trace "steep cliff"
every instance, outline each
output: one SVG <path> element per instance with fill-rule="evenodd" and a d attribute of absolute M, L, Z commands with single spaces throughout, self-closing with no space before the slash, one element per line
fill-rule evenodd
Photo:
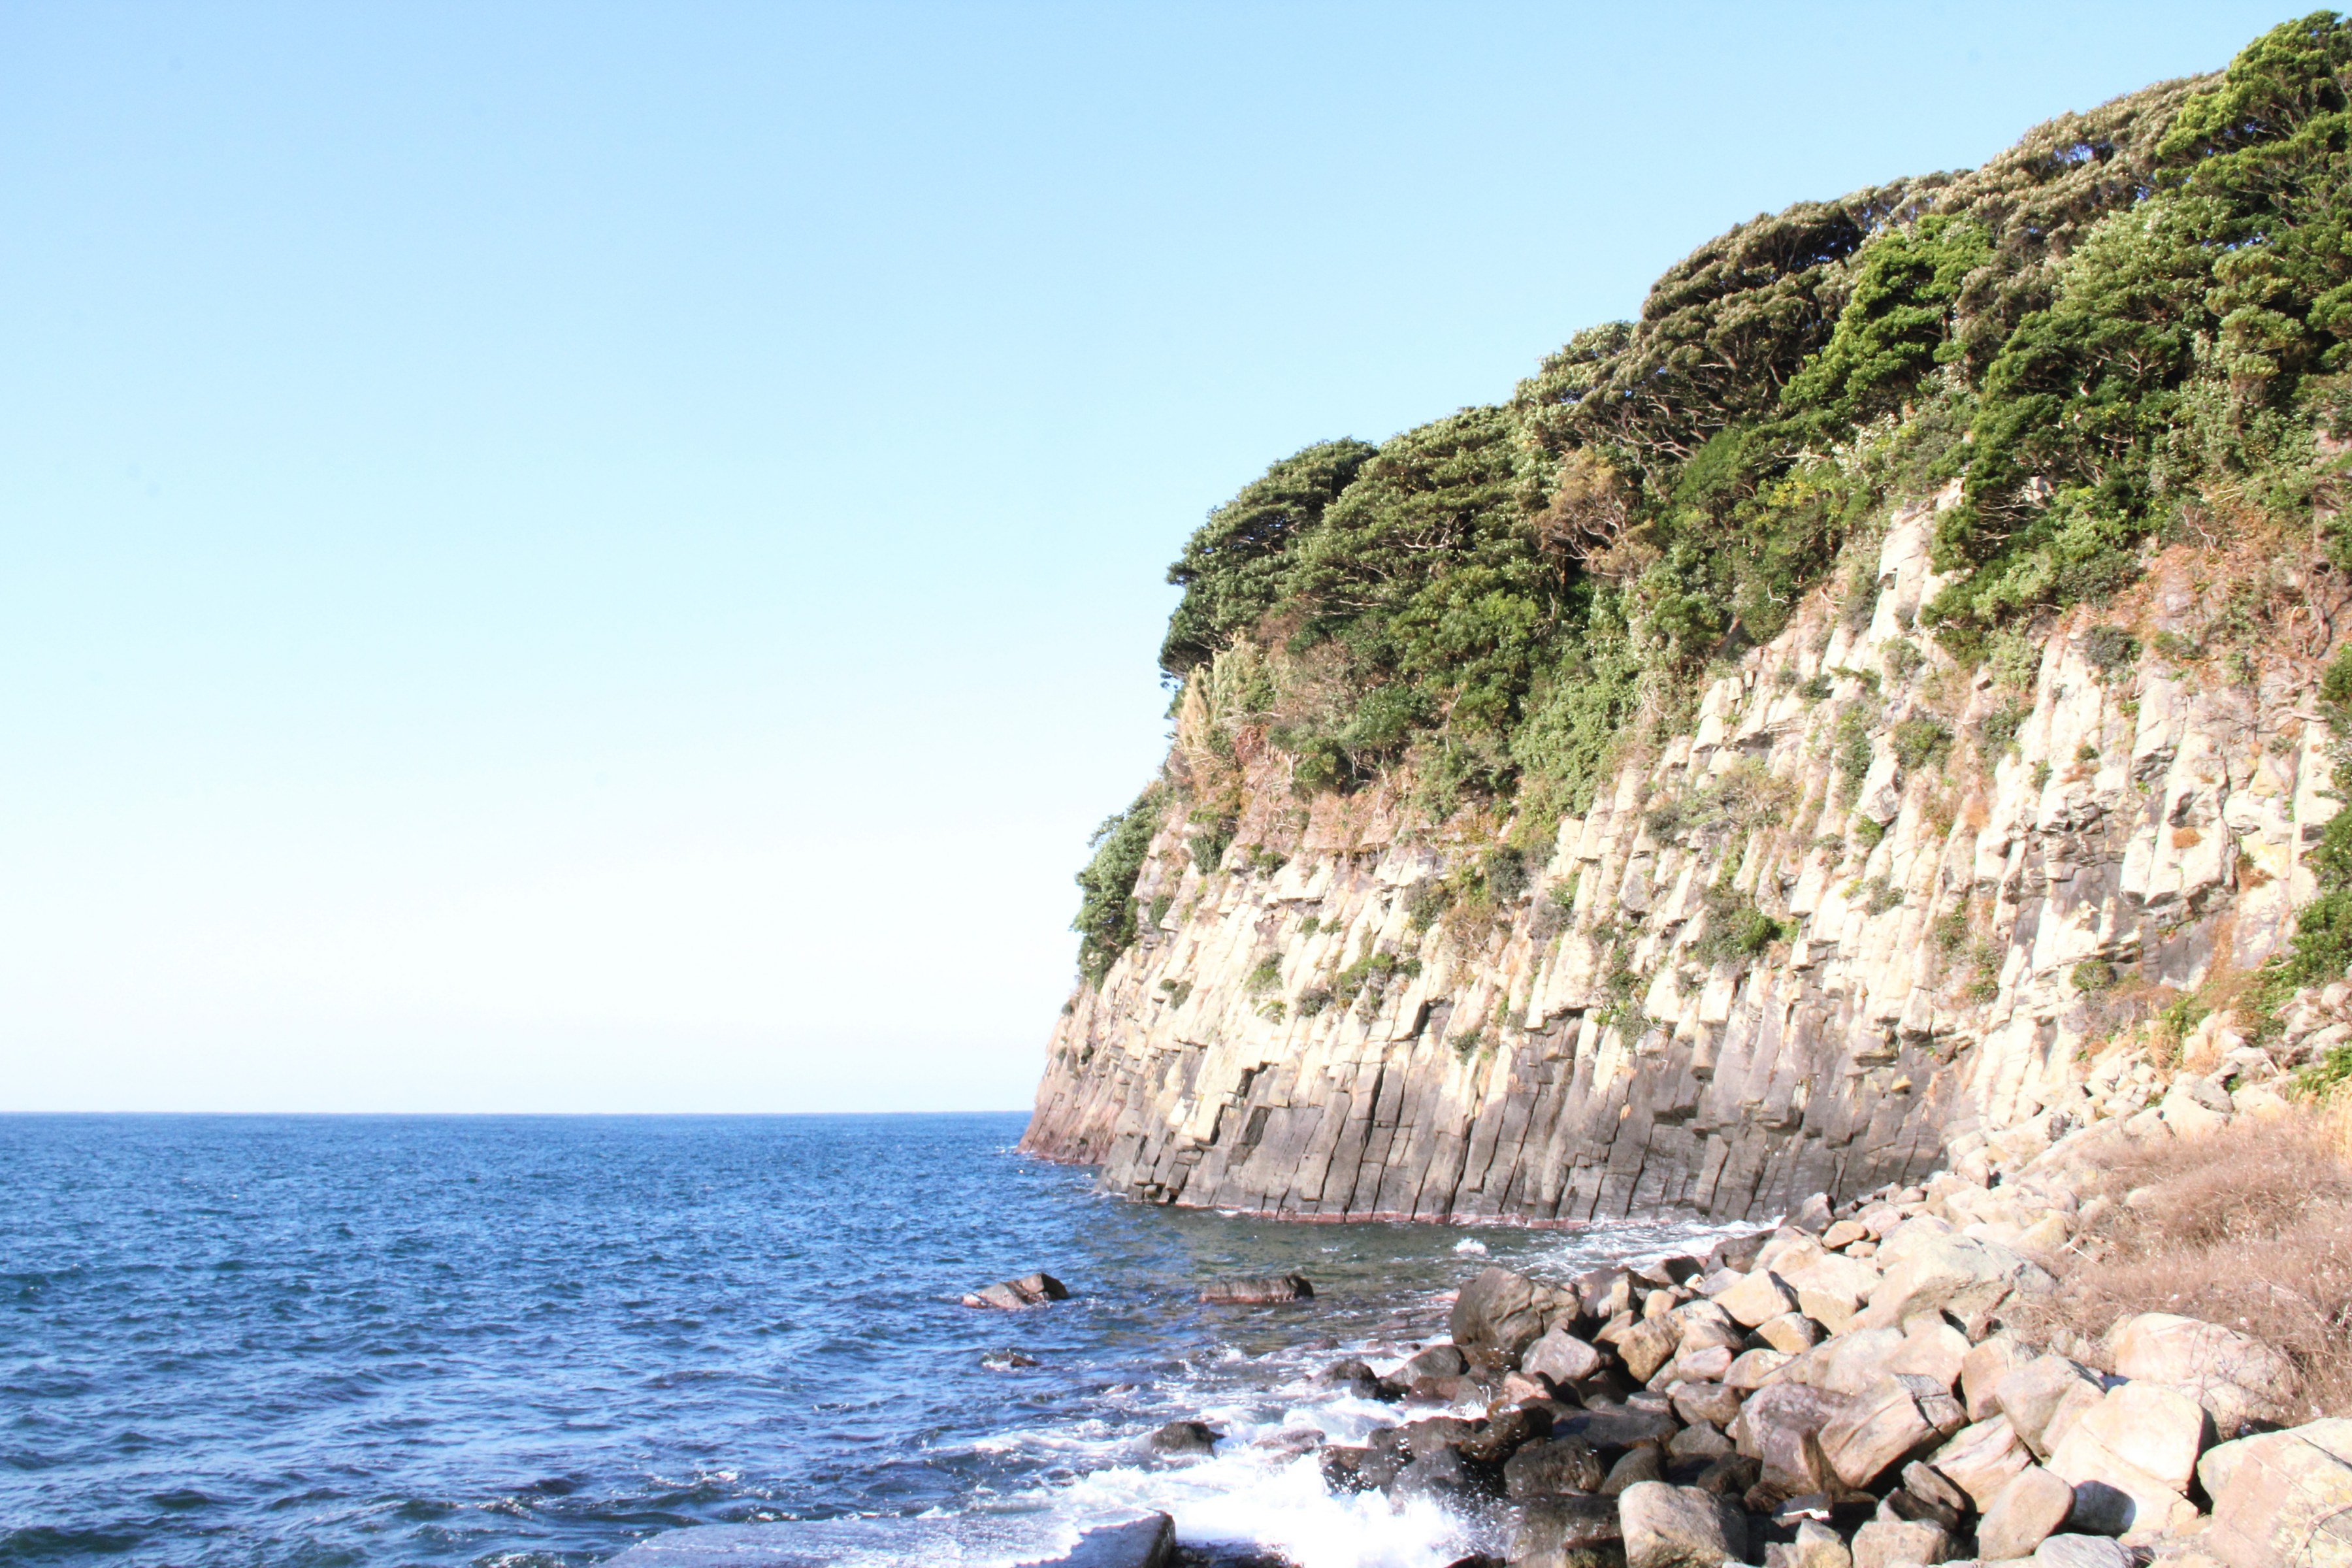
<path fill-rule="evenodd" d="M 1209 518 L 1171 573 L 1185 589 L 1161 654 L 1181 691 L 1162 775 L 1106 829 L 1083 877 L 1081 981 L 1055 1031 L 1026 1148 L 1101 1166 L 1105 1185 L 1142 1198 L 1307 1217 L 1588 1219 L 1671 1209 L 1756 1217 L 1817 1191 L 1843 1196 L 1977 1158 L 1994 1131 L 2056 1104 L 2109 1047 L 2170 1052 L 2213 1009 L 2331 979 L 2352 953 L 2352 840 L 2322 846 L 2352 664 L 2326 678 L 2352 555 L 2338 501 L 2352 412 L 2352 266 L 2335 241 L 2352 203 L 2340 142 L 2352 123 L 2352 26 L 2323 16 L 2273 30 L 2218 77 L 2161 86 L 2042 127 L 1982 170 L 1896 184 L 1741 225 L 1661 278 L 1638 320 L 1582 333 L 1501 406 L 1465 410 L 1377 446 L 1331 441 L 1283 460 Z"/>
<path fill-rule="evenodd" d="M 1753 1218 L 1819 1190 L 1842 1197 L 1969 1155 L 1990 1131 L 2041 1110 L 2087 1072 L 2093 1048 L 2200 995 L 2217 1000 L 2276 951 L 2315 886 L 2302 852 L 2337 807 L 2315 683 L 2343 594 L 2324 562 L 2223 563 L 2215 552 L 2169 552 L 2130 597 L 2054 626 L 2021 686 L 1961 668 L 1909 626 L 1938 584 L 1925 557 L 1929 505 L 1895 514 L 1866 621 L 1818 593 L 1785 632 L 1705 689 L 1695 729 L 1622 765 L 1587 814 L 1560 821 L 1551 855 L 1511 899 L 1427 918 L 1451 869 L 1477 861 L 1489 844 L 1404 826 L 1392 793 L 1318 797 L 1302 825 L 1273 759 L 1261 753 L 1236 841 L 1208 872 L 1192 864 L 1180 823 L 1156 837 L 1136 891 L 1162 916 L 1058 1021 L 1026 1148 L 1101 1166 L 1106 1185 L 1139 1197 L 1302 1217 L 1581 1220 L 1675 1208 Z M 2188 656 L 2244 604 L 2251 574 L 2273 613 L 2257 658 Z"/>

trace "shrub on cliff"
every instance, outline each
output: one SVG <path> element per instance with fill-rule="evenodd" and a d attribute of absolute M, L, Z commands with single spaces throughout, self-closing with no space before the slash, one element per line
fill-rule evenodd
<path fill-rule="evenodd" d="M 1781 631 L 1808 593 L 1843 580 L 1849 628 L 1866 623 L 1877 586 L 1868 550 L 1887 509 L 1958 479 L 1959 503 L 1938 513 L 1932 558 L 1948 583 L 1916 619 L 1964 661 L 1994 650 L 2004 681 L 2021 679 L 2016 632 L 2053 608 L 2113 595 L 2164 538 L 2309 524 L 2314 489 L 2334 480 L 2316 442 L 2352 427 L 2352 25 L 2323 12 L 2264 33 L 2215 77 L 2163 84 L 2042 125 L 1978 170 L 1897 182 L 1753 218 L 1700 247 L 1657 279 L 1636 319 L 1580 331 L 1498 405 L 1464 409 L 1382 442 L 1327 441 L 1279 461 L 1211 515 L 1169 573 L 1184 589 L 1160 654 L 1170 675 L 1187 679 L 1246 647 L 1251 700 L 1207 732 L 1210 746 L 1245 722 L 1286 756 L 1298 792 L 1349 791 L 1386 773 L 1411 776 L 1416 813 L 1439 819 L 1467 805 L 1509 803 L 1531 842 L 1564 812 L 1582 812 L 1616 752 L 1679 725 L 1709 665 Z M 2325 547 L 2352 569 L 2352 508 L 2319 521 Z M 1856 720 L 1845 760 L 1849 789 L 1867 762 L 1867 720 Z M 1932 759 L 1923 732 L 1895 737 L 1898 751 Z"/>
<path fill-rule="evenodd" d="M 1127 810 L 1104 820 L 1088 841 L 1095 853 L 1076 879 L 1082 891 L 1081 906 L 1072 928 L 1081 935 L 1079 966 L 1088 984 L 1098 984 L 1113 962 L 1135 941 L 1138 926 L 1134 891 L 1152 838 L 1159 829 L 1164 801 L 1164 792 L 1156 784 L 1146 789 Z"/>

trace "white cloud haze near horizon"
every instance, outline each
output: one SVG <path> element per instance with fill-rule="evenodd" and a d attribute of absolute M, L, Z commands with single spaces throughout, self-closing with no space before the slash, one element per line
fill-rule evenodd
<path fill-rule="evenodd" d="M 2037 120 L 2225 60 L 2283 12 L 2231 4 L 2053 6 L 28 6 L 0 18 L 0 1110 L 748 1110 L 1010 1109 L 1025 1105 L 1073 969 L 1072 882 L 1088 831 L 1149 778 L 1165 734 L 1155 664 L 1170 560 L 1202 514 L 1276 458 L 1318 438 L 1385 434 L 1498 397 L 1577 328 L 1636 311 L 1646 282 L 1701 240 L 1760 210 L 1991 155 Z"/>

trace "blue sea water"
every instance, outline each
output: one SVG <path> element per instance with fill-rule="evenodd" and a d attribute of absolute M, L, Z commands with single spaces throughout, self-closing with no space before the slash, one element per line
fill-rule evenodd
<path fill-rule="evenodd" d="M 696 1118 L 0 1117 L 0 1564 L 588 1564 L 671 1527 L 859 1514 L 888 1517 L 1128 1505 L 1170 1508 L 1189 1543 L 1222 1552 L 1255 1545 L 1314 1568 L 1445 1563 L 1480 1540 L 1480 1521 L 1324 1492 L 1301 1433 L 1349 1439 L 1393 1412 L 1317 1388 L 1310 1373 L 1341 1353 L 1398 1358 L 1442 1331 L 1446 1292 L 1489 1260 L 1563 1275 L 1601 1258 L 1675 1250 L 1702 1233 L 1650 1226 L 1571 1234 L 1436 1226 L 1289 1225 L 1130 1205 L 1094 1194 L 1089 1174 L 1017 1154 L 1018 1115 Z M 1202 1306 L 1200 1283 L 1223 1274 L 1298 1270 L 1315 1281 L 1316 1301 L 1268 1310 Z M 1068 1283 L 1073 1300 L 1016 1314 L 962 1308 L 963 1289 L 1042 1268 Z M 1151 1458 L 1139 1437 L 1175 1416 L 1207 1415 L 1228 1437 L 1209 1462 Z"/>

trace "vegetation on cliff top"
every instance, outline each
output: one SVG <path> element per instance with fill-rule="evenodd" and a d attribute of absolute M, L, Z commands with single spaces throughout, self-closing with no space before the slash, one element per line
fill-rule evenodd
<path fill-rule="evenodd" d="M 2321 12 L 2263 34 L 2217 77 L 2157 86 L 2042 126 L 1978 171 L 1922 176 L 1755 218 L 1703 246 L 1653 285 L 1639 319 L 1581 331 L 1500 405 L 1459 411 L 1378 445 L 1333 440 L 1282 459 L 1208 517 L 1169 574 L 1183 590 L 1160 655 L 1185 706 L 1274 747 L 1303 795 L 1400 776 L 1429 821 L 1480 800 L 1507 804 L 1538 828 L 1587 805 L 1616 747 L 1682 721 L 1706 668 L 1775 634 L 1887 505 L 1958 481 L 1960 501 L 1939 514 L 1934 564 L 1958 576 L 1918 617 L 1957 656 L 1972 661 L 2057 609 L 2126 585 L 2167 537 L 2304 518 L 2334 465 L 2321 443 L 2352 422 L 2352 22 Z M 1132 938 L 1134 868 L 1173 798 L 1152 795 L 1118 820 L 1086 872 L 1085 968 L 1091 978 Z M 2352 566 L 2352 537 L 2329 521 L 2327 549 Z"/>

